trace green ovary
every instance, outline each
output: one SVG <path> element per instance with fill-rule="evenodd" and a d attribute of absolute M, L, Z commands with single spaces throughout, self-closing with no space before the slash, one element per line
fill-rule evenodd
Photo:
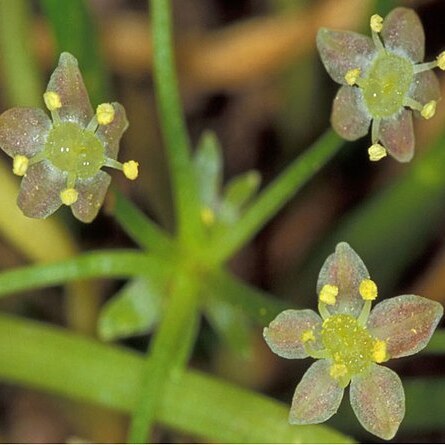
<path fill-rule="evenodd" d="M 369 111 L 373 118 L 382 118 L 389 117 L 399 111 L 404 105 L 404 100 L 408 93 L 414 78 L 413 64 L 406 58 L 382 50 L 376 58 L 371 67 L 363 85 L 363 93 L 365 101 Z"/>
<path fill-rule="evenodd" d="M 366 370 L 373 361 L 372 353 L 375 340 L 364 327 L 360 326 L 355 318 L 349 315 L 339 314 L 330 317 L 324 321 L 321 334 L 323 344 L 331 359 L 336 365 L 345 365 L 347 372 L 345 377 L 349 380 L 353 375 L 358 374 Z"/>
<path fill-rule="evenodd" d="M 83 179 L 93 177 L 105 163 L 105 152 L 104 147 L 94 133 L 81 127 L 77 124 L 72 122 L 63 122 L 51 130 L 45 145 L 44 153 L 46 157 L 55 167 L 77 178 Z"/>

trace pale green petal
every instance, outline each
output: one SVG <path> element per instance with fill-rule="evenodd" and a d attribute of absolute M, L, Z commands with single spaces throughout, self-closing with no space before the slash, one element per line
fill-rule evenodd
<path fill-rule="evenodd" d="M 13 108 L 6 111 L 0 115 L 0 146 L 9 156 L 22 155 L 31 157 L 43 149 L 48 134 L 51 127 L 51 121 L 45 112 L 41 109 L 29 108 Z"/>
<path fill-rule="evenodd" d="M 336 82 L 346 85 L 345 76 L 348 71 L 352 69 L 360 68 L 362 73 L 365 73 L 375 54 L 376 50 L 371 38 L 351 31 L 339 31 L 322 28 L 317 33 L 316 43 L 322 61 L 327 71 Z"/>
<path fill-rule="evenodd" d="M 401 380 L 395 372 L 386 367 L 374 364 L 372 364 L 369 373 L 354 377 L 351 382 L 350 391 L 350 397 L 351 405 L 358 419 L 363 427 L 371 433 L 383 439 L 388 440 L 394 437 L 405 414 L 405 399 L 404 392 Z"/>
<path fill-rule="evenodd" d="M 327 420 L 336 413 L 340 405 L 344 391 L 338 384 L 329 374 L 330 363 L 326 360 L 318 360 L 307 370 L 297 387 L 293 397 L 291 409 L 289 415 L 289 423 L 299 425 L 320 423 Z"/>
<path fill-rule="evenodd" d="M 332 313 L 344 313 L 356 316 L 360 314 L 364 301 L 359 293 L 359 286 L 363 279 L 369 278 L 369 273 L 364 263 L 355 251 L 346 242 L 341 242 L 336 247 L 335 253 L 332 254 L 327 258 L 320 271 L 317 283 L 317 296 L 325 284 L 337 286 L 339 290 L 336 304 L 329 307 Z"/>
<path fill-rule="evenodd" d="M 47 161 L 42 161 L 29 167 L 26 174 L 23 178 L 17 200 L 17 204 L 24 214 L 26 216 L 34 218 L 46 218 L 56 211 L 62 204 L 60 197 L 60 193 L 66 186 L 66 178 L 59 170 L 55 168 Z"/>
<path fill-rule="evenodd" d="M 93 116 L 93 110 L 89 98 L 76 58 L 69 53 L 63 52 L 60 56 L 58 65 L 52 74 L 46 92 L 54 92 L 60 95 L 62 106 L 58 111 L 60 117 L 64 120 L 74 121 L 86 126 Z"/>
<path fill-rule="evenodd" d="M 320 329 L 322 321 L 318 314 L 311 310 L 294 310 L 290 309 L 282 312 L 270 323 L 269 327 L 265 328 L 263 334 L 266 341 L 273 352 L 282 357 L 292 359 L 309 357 L 305 351 L 301 337 L 303 333 L 308 330 L 312 330 L 316 331 Z"/>
<path fill-rule="evenodd" d="M 382 37 L 386 48 L 390 49 L 400 54 L 405 54 L 414 62 L 420 62 L 424 60 L 425 46 L 425 36 L 422 24 L 416 12 L 412 9 L 399 7 L 392 10 L 385 18 L 382 33 Z"/>
<path fill-rule="evenodd" d="M 417 353 L 427 345 L 443 314 L 443 308 L 440 303 L 415 295 L 403 295 L 385 300 L 376 305 L 372 311 L 368 320 L 368 327 L 373 336 L 387 342 L 387 350 L 391 357 L 396 358 L 411 355 Z"/>
<path fill-rule="evenodd" d="M 71 206 L 74 216 L 81 221 L 85 223 L 90 223 L 95 219 L 102 205 L 111 180 L 111 177 L 106 173 L 100 170 L 96 175 L 91 178 L 77 180 L 75 188 L 79 192 L 78 200 Z"/>
<path fill-rule="evenodd" d="M 347 86 L 342 86 L 338 92 L 334 100 L 331 117 L 331 124 L 335 131 L 344 139 L 352 141 L 364 136 L 368 133 L 371 120 L 371 117 L 364 104 L 362 91 L 358 88 Z"/>
<path fill-rule="evenodd" d="M 400 114 L 395 117 L 384 119 L 383 118 L 380 124 L 379 139 L 390 154 L 393 157 L 400 162 L 408 162 L 414 157 L 415 142 L 415 138 L 413 125 L 412 110 L 403 109 Z"/>

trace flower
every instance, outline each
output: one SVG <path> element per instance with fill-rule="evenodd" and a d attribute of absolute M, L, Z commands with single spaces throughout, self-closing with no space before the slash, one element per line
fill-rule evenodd
<path fill-rule="evenodd" d="M 445 52 L 441 53 L 434 62 L 426 63 L 419 63 L 424 59 L 425 39 L 423 27 L 417 14 L 411 9 L 400 7 L 391 11 L 385 20 L 376 14 L 372 16 L 370 22 L 372 38 L 348 31 L 338 31 L 321 28 L 317 35 L 317 46 L 323 63 L 330 76 L 337 82 L 343 85 L 338 92 L 334 100 L 331 121 L 333 127 L 340 136 L 347 140 L 355 140 L 367 134 L 372 120 L 371 136 L 372 144 L 368 150 L 370 161 L 377 161 L 389 154 L 401 162 L 408 162 L 413 158 L 415 141 L 412 117 L 412 111 L 426 119 L 433 117 L 440 94 L 438 79 L 431 70 L 436 67 L 445 70 Z"/>
<path fill-rule="evenodd" d="M 337 245 L 335 252 L 327 258 L 320 272 L 317 285 L 319 315 L 311 310 L 287 310 L 279 314 L 264 331 L 264 338 L 273 352 L 284 358 L 305 358 L 309 356 L 318 360 L 307 370 L 295 391 L 288 421 L 293 424 L 308 424 L 324 422 L 336 413 L 342 399 L 345 387 L 350 383 L 350 401 L 355 414 L 364 428 L 378 437 L 388 440 L 394 436 L 404 416 L 405 402 L 403 387 L 397 373 L 379 364 L 391 359 L 412 355 L 426 346 L 443 314 L 443 307 L 438 303 L 416 295 L 403 295 L 382 301 L 371 310 L 371 301 L 377 298 L 377 286 L 370 278 L 366 267 L 360 258 L 347 243 L 342 242 Z"/>
<path fill-rule="evenodd" d="M 43 110 L 32 108 L 13 108 L 4 112 L 0 117 L 0 146 L 13 160 L 13 173 L 23 177 L 17 201 L 18 205 L 26 216 L 36 218 L 45 218 L 52 214 L 63 204 L 70 206 L 75 217 L 86 223 L 91 222 L 96 216 L 103 202 L 111 179 L 109 175 L 100 169 L 104 166 L 122 170 L 127 178 L 134 180 L 137 176 L 138 164 L 134 160 L 122 164 L 116 160 L 120 138 L 128 126 L 125 110 L 121 104 L 114 102 L 99 105 L 94 113 L 76 60 L 71 54 L 64 52 L 60 57 L 58 65 L 51 77 L 44 95 L 44 102 L 51 114 L 52 122 Z"/>

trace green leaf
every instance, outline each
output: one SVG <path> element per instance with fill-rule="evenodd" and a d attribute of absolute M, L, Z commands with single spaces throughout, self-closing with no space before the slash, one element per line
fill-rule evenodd
<path fill-rule="evenodd" d="M 252 350 L 252 341 L 251 331 L 248 318 L 240 309 L 233 306 L 224 301 L 216 299 L 209 299 L 206 309 L 206 314 L 209 322 L 229 349 L 243 357 L 249 357 Z"/>
<path fill-rule="evenodd" d="M 100 338 L 104 340 L 109 341 L 141 334 L 148 333 L 159 320 L 162 308 L 162 291 L 160 283 L 156 280 L 151 278 L 136 278 L 129 282 L 107 302 L 102 311 L 99 319 L 98 330 Z"/>
<path fill-rule="evenodd" d="M 260 174 L 256 171 L 252 170 L 238 176 L 234 178 L 226 185 L 220 214 L 222 220 L 230 224 L 235 222 L 239 218 L 241 211 L 250 201 L 258 190 L 261 180 Z"/>
<path fill-rule="evenodd" d="M 220 145 L 215 133 L 206 130 L 203 134 L 198 145 L 193 161 L 202 203 L 212 209 L 218 200 L 218 196 L 222 181 L 222 165 L 223 163 Z"/>

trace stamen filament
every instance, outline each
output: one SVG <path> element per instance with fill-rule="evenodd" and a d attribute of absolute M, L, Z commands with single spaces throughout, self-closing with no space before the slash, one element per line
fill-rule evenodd
<path fill-rule="evenodd" d="M 375 33 L 377 32 L 372 31 L 372 36 L 373 42 L 377 49 L 378 50 L 383 50 L 385 49 L 383 43 L 380 38 L 379 34 Z"/>
<path fill-rule="evenodd" d="M 378 143 L 379 139 L 379 133 L 381 120 L 380 118 L 376 118 L 372 120 L 372 126 L 371 133 L 372 143 L 374 144 Z"/>
<path fill-rule="evenodd" d="M 73 189 L 75 185 L 76 179 L 76 174 L 72 172 L 69 172 L 67 178 L 67 189 Z"/>
<path fill-rule="evenodd" d="M 409 97 L 405 97 L 403 103 L 403 105 L 417 111 L 421 112 L 423 108 L 423 105 L 419 102 Z"/>
<path fill-rule="evenodd" d="M 437 60 L 435 61 L 427 62 L 425 63 L 417 64 L 413 66 L 413 70 L 414 74 L 416 74 L 433 69 L 439 66 Z"/>
<path fill-rule="evenodd" d="M 61 122 L 61 119 L 57 109 L 53 109 L 55 110 L 50 110 L 51 115 L 54 126 L 58 126 Z"/>
<path fill-rule="evenodd" d="M 360 314 L 358 318 L 357 317 L 357 322 L 360 326 L 365 327 L 371 310 L 372 302 L 371 300 L 366 300 L 363 306 Z"/>
<path fill-rule="evenodd" d="M 324 320 L 328 319 L 331 315 L 328 309 L 326 304 L 319 300 L 318 305 L 318 310 L 323 319 Z"/>
<path fill-rule="evenodd" d="M 116 160 L 106 157 L 105 159 L 104 166 L 116 169 L 122 171 L 123 169 L 123 164 L 120 162 Z"/>
<path fill-rule="evenodd" d="M 92 131 L 90 132 L 95 133 L 99 125 L 97 119 L 96 115 L 94 115 L 90 122 L 88 124 L 86 128 L 87 131 Z"/>
<path fill-rule="evenodd" d="M 315 359 L 325 359 L 329 358 L 330 354 L 329 353 L 326 349 L 322 349 L 318 350 L 313 348 L 307 343 L 305 343 L 304 346 L 305 352 L 311 357 Z"/>

